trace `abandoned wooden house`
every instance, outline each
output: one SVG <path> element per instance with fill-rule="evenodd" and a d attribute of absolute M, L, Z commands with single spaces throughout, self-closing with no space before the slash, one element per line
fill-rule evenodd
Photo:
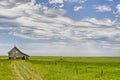
<path fill-rule="evenodd" d="M 8 53 L 9 57 L 9 59 L 21 59 L 25 60 L 29 58 L 29 55 L 26 54 L 22 52 L 15 46 L 14 45 L 14 49 L 13 47 Z"/>

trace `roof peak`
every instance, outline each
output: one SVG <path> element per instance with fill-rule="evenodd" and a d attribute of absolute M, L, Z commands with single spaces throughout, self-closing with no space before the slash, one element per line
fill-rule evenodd
<path fill-rule="evenodd" d="M 19 47 L 18 49 L 15 45 L 11 50 L 14 50 L 15 49 L 21 52 L 19 49 Z"/>
<path fill-rule="evenodd" d="M 13 48 L 17 48 L 15 45 Z"/>

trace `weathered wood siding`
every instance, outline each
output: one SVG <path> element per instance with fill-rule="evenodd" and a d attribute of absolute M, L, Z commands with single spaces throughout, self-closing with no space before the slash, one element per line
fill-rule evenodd
<path fill-rule="evenodd" d="M 10 59 L 28 59 L 29 56 L 21 52 L 18 48 L 15 47 L 8 52 L 9 58 Z"/>

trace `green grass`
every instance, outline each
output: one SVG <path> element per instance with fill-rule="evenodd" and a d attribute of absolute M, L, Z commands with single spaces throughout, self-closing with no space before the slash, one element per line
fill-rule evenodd
<path fill-rule="evenodd" d="M 41 56 L 34 56 L 30 57 L 30 60 L 25 60 L 27 61 L 21 60 L 8 60 L 7 57 L 0 57 L 0 80 L 120 80 L 120 57 L 68 57 L 56 56 L 52 57 L 48 56 L 45 57 Z"/>

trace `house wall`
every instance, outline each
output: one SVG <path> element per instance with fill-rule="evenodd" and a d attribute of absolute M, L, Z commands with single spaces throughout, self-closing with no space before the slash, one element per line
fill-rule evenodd
<path fill-rule="evenodd" d="M 27 56 L 23 54 L 18 51 L 13 51 L 9 53 L 9 59 L 28 59 L 28 56 Z"/>
<path fill-rule="evenodd" d="M 9 52 L 8 53 L 9 59 L 28 59 L 29 56 L 28 56 L 24 54 L 16 48 L 14 48 Z"/>

